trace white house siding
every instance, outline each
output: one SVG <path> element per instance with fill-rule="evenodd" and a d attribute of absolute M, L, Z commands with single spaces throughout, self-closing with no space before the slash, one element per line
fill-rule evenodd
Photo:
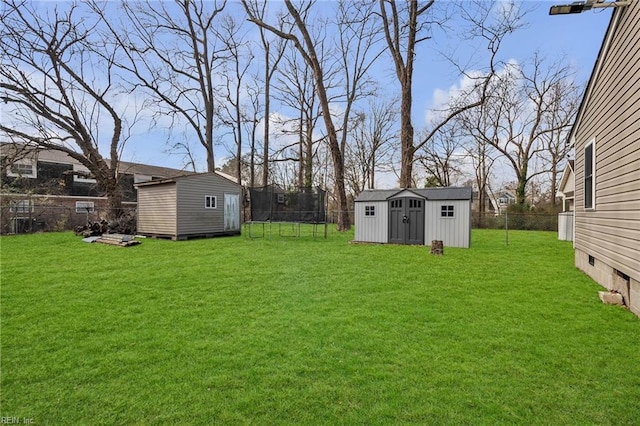
<path fill-rule="evenodd" d="M 388 201 L 370 201 L 366 202 L 359 202 L 355 203 L 355 221 L 356 225 L 355 234 L 355 241 L 365 242 L 384 243 L 388 243 L 388 224 L 389 220 L 388 211 Z M 375 216 L 365 216 L 365 206 L 375 206 Z"/>
<path fill-rule="evenodd" d="M 629 6 L 614 11 L 610 27 L 580 115 L 573 130 L 576 157 L 575 230 L 576 266 L 584 271 L 605 287 L 621 291 L 634 312 L 640 315 L 640 46 L 640 1 L 635 1 Z M 584 209 L 584 146 L 595 139 L 595 187 L 594 210 Z M 593 266 L 588 262 L 591 255 Z M 620 276 L 629 278 L 628 282 Z"/>
<path fill-rule="evenodd" d="M 562 198 L 563 206 L 562 211 L 565 212 L 574 211 L 575 183 L 575 176 L 572 165 L 574 161 L 570 161 L 572 162 L 566 166 L 563 172 L 559 187 L 556 196 L 560 197 Z"/>
<path fill-rule="evenodd" d="M 471 200 L 443 200 L 431 201 L 427 200 L 425 210 L 425 244 L 429 245 L 434 240 L 442 240 L 444 246 L 469 248 L 470 244 L 470 220 Z M 454 218 L 445 218 L 441 217 L 441 205 L 454 205 Z"/>
<path fill-rule="evenodd" d="M 176 201 L 176 191 L 177 185 L 174 183 L 166 183 L 166 184 L 142 187 L 138 188 L 137 225 L 137 231 L 141 234 L 146 234 L 165 235 L 170 236 L 175 234 L 176 230 L 176 216 L 177 212 Z"/>
<path fill-rule="evenodd" d="M 239 186 L 222 177 L 212 174 L 184 177 L 178 180 L 177 202 L 178 208 L 178 227 L 177 236 L 202 235 L 225 233 L 224 224 L 224 194 L 241 194 Z M 205 208 L 205 196 L 216 196 L 216 209 Z"/>

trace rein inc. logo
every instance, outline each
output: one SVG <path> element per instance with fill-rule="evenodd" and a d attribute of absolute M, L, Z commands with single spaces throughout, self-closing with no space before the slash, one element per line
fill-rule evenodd
<path fill-rule="evenodd" d="M 1 417 L 0 418 L 0 424 L 35 424 L 34 419 L 32 418 L 13 416 L 3 416 Z"/>

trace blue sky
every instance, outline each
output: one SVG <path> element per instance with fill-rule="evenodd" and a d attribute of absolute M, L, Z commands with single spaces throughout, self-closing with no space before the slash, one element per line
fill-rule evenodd
<path fill-rule="evenodd" d="M 577 82 L 586 82 L 590 75 L 610 19 L 612 9 L 595 9 L 579 14 L 550 16 L 548 12 L 551 5 L 563 4 L 563 0 L 552 1 L 525 1 L 522 5 L 530 10 L 525 19 L 529 24 L 506 37 L 500 56 L 502 60 L 514 60 L 520 63 L 531 58 L 536 51 L 541 52 L 549 61 L 561 60 L 567 60 L 576 71 Z M 424 119 L 425 111 L 433 106 L 434 92 L 438 90 L 448 91 L 451 86 L 460 82 L 452 76 L 451 68 L 437 60 L 429 57 L 418 57 L 414 86 L 414 126 L 418 128 L 426 124 Z"/>
<path fill-rule="evenodd" d="M 577 81 L 584 82 L 588 80 L 610 19 L 611 9 L 594 9 L 580 14 L 551 16 L 547 13 L 552 4 L 563 4 L 563 0 L 544 1 L 524 1 L 521 6 L 531 10 L 526 17 L 527 26 L 508 36 L 503 46 L 501 59 L 522 62 L 531 58 L 536 51 L 542 52 L 548 60 L 553 61 L 563 58 L 575 68 Z M 461 80 L 448 64 L 433 53 L 433 49 L 441 49 L 446 41 L 441 38 L 434 38 L 431 46 L 420 47 L 417 57 L 414 79 L 414 126 L 417 132 L 425 126 L 427 112 L 434 104 L 434 93 L 439 92 L 447 92 Z M 158 147 L 158 141 L 131 140 L 125 151 L 124 160 L 142 162 L 171 167 L 182 168 L 182 158 L 177 155 L 169 155 Z M 389 57 L 385 57 L 377 78 L 388 94 L 393 95 L 398 88 Z M 216 164 L 220 165 L 225 154 L 222 149 L 216 152 Z M 146 133 L 147 139 L 153 138 L 153 134 Z M 456 28 L 454 19 L 451 24 L 451 28 Z"/>

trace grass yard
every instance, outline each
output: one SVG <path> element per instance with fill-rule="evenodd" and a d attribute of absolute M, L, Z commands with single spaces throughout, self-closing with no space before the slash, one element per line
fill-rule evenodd
<path fill-rule="evenodd" d="M 1 416 L 33 419 L 34 424 L 261 424 L 558 424 L 637 425 L 640 421 L 640 320 L 625 309 L 601 304 L 596 293 L 602 288 L 574 268 L 571 243 L 557 241 L 555 233 L 512 231 L 506 248 L 502 231 L 474 230 L 472 249 L 445 248 L 444 257 L 430 256 L 428 247 L 348 244 L 353 235 L 330 232 L 329 239 L 295 238 L 248 239 L 235 237 L 177 242 L 147 239 L 140 245 L 127 248 L 83 243 L 70 233 L 1 237 Z"/>

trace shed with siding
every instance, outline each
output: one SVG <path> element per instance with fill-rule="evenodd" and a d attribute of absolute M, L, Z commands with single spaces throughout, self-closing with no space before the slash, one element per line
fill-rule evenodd
<path fill-rule="evenodd" d="M 142 183 L 138 184 L 137 229 L 140 235 L 170 238 L 177 240 L 195 237 L 208 237 L 222 235 L 232 235 L 241 233 L 241 220 L 240 216 L 242 187 L 234 182 L 216 173 L 203 173 Z"/>
<path fill-rule="evenodd" d="M 575 150 L 575 232 L 574 241 L 576 266 L 606 288 L 620 292 L 631 311 L 640 317 L 640 0 L 613 9 L 610 23 L 589 81 L 575 122 L 570 133 L 570 141 Z"/>
<path fill-rule="evenodd" d="M 355 241 L 360 242 L 429 245 L 434 240 L 441 240 L 445 246 L 470 248 L 471 232 L 471 215 L 472 189 L 468 187 L 448 187 L 442 188 L 376 190 L 365 190 L 355 200 Z"/>

